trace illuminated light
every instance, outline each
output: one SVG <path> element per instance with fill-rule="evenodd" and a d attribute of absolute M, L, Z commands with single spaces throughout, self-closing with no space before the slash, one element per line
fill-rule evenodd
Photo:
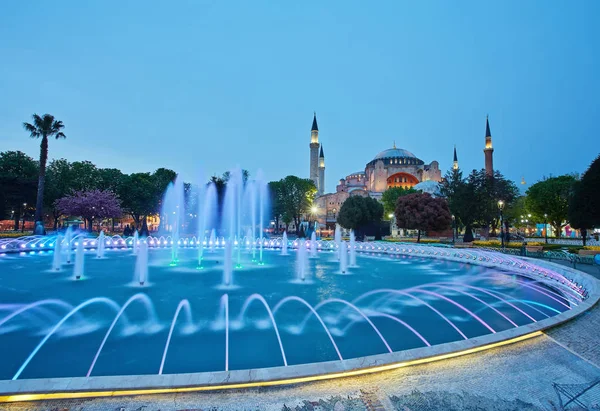
<path fill-rule="evenodd" d="M 37 246 L 34 244 L 29 245 L 32 247 L 30 248 L 34 248 Z"/>
<path fill-rule="evenodd" d="M 50 243 L 49 245 L 51 248 L 54 244 L 55 243 Z"/>
<path fill-rule="evenodd" d="M 167 245 L 167 241 L 163 241 L 163 245 Z"/>
<path fill-rule="evenodd" d="M 107 245 L 111 245 L 112 244 L 111 240 L 108 240 L 107 243 Z"/>
<path fill-rule="evenodd" d="M 142 389 L 97 391 L 60 392 L 44 393 L 29 393 L 0 396 L 0 403 L 66 399 L 91 398 L 161 394 L 209 391 L 263 387 L 295 384 L 356 376 L 381 372 L 458 357 L 483 351 L 519 342 L 543 335 L 540 330 L 535 332 L 511 339 L 460 351 L 429 357 L 413 360 L 347 371 L 277 380 L 239 383 L 221 385 Z"/>
<path fill-rule="evenodd" d="M 25 248 L 27 246 L 25 244 L 21 244 L 21 248 Z"/>
<path fill-rule="evenodd" d="M 125 244 L 125 241 L 123 240 L 120 241 L 121 244 Z"/>
<path fill-rule="evenodd" d="M 6 246 L 4 245 L 3 244 L 0 248 L 2 249 L 6 249 Z"/>

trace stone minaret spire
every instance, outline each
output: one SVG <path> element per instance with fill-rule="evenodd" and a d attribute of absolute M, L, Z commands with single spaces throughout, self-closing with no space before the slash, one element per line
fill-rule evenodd
<path fill-rule="evenodd" d="M 493 176 L 494 172 L 493 165 L 493 152 L 494 150 L 492 146 L 492 139 L 490 130 L 488 117 L 486 115 L 486 122 L 485 145 L 484 151 L 485 159 L 485 168 L 487 176 Z"/>
<path fill-rule="evenodd" d="M 323 150 L 323 146 L 322 143 L 320 147 L 319 162 L 318 174 L 319 176 L 318 181 L 319 181 L 317 194 L 322 196 L 325 192 L 325 162 Z"/>
<path fill-rule="evenodd" d="M 454 147 L 454 154 L 453 165 L 453 169 L 456 170 L 459 168 L 457 156 L 456 145 Z"/>
<path fill-rule="evenodd" d="M 316 111 L 314 114 L 312 126 L 311 131 L 310 154 L 310 178 L 314 183 L 319 191 L 319 177 L 318 162 L 319 148 L 318 131 L 318 127 L 316 117 Z"/>

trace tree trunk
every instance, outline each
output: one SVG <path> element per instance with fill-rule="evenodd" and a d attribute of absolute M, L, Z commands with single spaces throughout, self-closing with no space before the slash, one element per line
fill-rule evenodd
<path fill-rule="evenodd" d="M 53 227 L 54 231 L 56 231 L 58 227 L 58 222 L 60 215 L 56 216 L 58 215 L 53 214 Z"/>
<path fill-rule="evenodd" d="M 418 235 L 417 239 L 417 243 L 420 243 L 421 230 L 419 230 L 421 229 L 417 230 Z"/>
<path fill-rule="evenodd" d="M 19 229 L 19 215 L 18 213 L 14 213 L 14 231 L 18 231 Z"/>
<path fill-rule="evenodd" d="M 465 227 L 465 233 L 463 237 L 463 242 L 472 242 L 473 240 L 473 235 L 472 226 L 469 224 L 468 223 Z"/>
<path fill-rule="evenodd" d="M 149 233 L 147 222 L 147 216 L 143 216 L 140 234 L 140 235 L 146 237 L 150 234 Z"/>
<path fill-rule="evenodd" d="M 581 232 L 582 236 L 583 246 L 585 247 L 587 243 L 586 244 L 587 238 L 587 229 L 585 228 L 581 228 Z"/>
<path fill-rule="evenodd" d="M 40 148 L 39 173 L 37 195 L 34 222 L 41 221 L 43 225 L 42 215 L 43 217 L 43 201 L 45 182 L 46 167 L 48 152 L 48 141 L 47 136 L 43 135 L 41 143 Z"/>

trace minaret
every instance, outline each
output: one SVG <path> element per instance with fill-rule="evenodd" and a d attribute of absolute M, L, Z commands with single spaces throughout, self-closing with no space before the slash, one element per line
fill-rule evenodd
<path fill-rule="evenodd" d="M 457 170 L 459 168 L 457 156 L 456 145 L 454 147 L 454 153 L 453 166 L 453 170 Z"/>
<path fill-rule="evenodd" d="M 310 154 L 310 178 L 314 183 L 319 191 L 319 181 L 318 160 L 319 150 L 318 129 L 316 117 L 316 113 L 315 111 L 311 131 Z"/>
<path fill-rule="evenodd" d="M 323 146 L 322 143 L 320 147 L 319 162 L 319 170 L 318 168 L 319 178 L 318 190 L 317 194 L 319 195 L 323 195 L 325 191 L 325 180 L 324 182 L 325 174 L 325 162 L 323 150 Z"/>
<path fill-rule="evenodd" d="M 493 176 L 494 172 L 493 167 L 493 152 L 494 150 L 492 146 L 492 139 L 489 124 L 488 118 L 486 115 L 486 122 L 485 145 L 484 151 L 485 159 L 485 168 L 487 176 Z"/>

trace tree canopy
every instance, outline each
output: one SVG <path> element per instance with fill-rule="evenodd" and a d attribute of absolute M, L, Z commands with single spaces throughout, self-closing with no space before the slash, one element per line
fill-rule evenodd
<path fill-rule="evenodd" d="M 386 218 L 389 214 L 393 214 L 395 211 L 397 199 L 401 196 L 408 195 L 408 194 L 417 193 L 416 189 L 410 188 L 396 187 L 392 187 L 384 191 L 382 195 L 381 201 L 383 205 L 384 209 L 384 215 Z"/>
<path fill-rule="evenodd" d="M 270 189 L 275 188 L 275 192 L 272 195 L 272 208 L 280 212 L 282 220 L 286 225 L 293 220 L 297 230 L 303 214 L 309 213 L 312 204 L 317 190 L 312 180 L 300 178 L 296 176 L 288 176 L 278 181 L 275 185 L 270 184 Z"/>
<path fill-rule="evenodd" d="M 376 200 L 370 197 L 352 196 L 345 200 L 340 209 L 337 218 L 337 222 L 343 227 L 347 229 L 351 229 L 359 233 L 368 226 L 377 224 L 382 220 L 384 211 L 384 206 Z"/>
<path fill-rule="evenodd" d="M 74 216 L 80 216 L 85 219 L 88 227 L 91 231 L 94 219 L 100 219 L 116 217 L 120 217 L 122 213 L 118 197 L 112 192 L 108 190 L 99 190 L 96 189 L 87 191 L 78 191 L 64 197 L 56 201 L 56 206 L 62 214 Z"/>
<path fill-rule="evenodd" d="M 36 194 L 38 174 L 38 167 L 37 162 L 23 152 L 17 151 L 0 152 L 0 218 L 8 216 L 12 216 L 15 221 L 15 229 L 18 229 L 18 220 L 23 210 L 23 203 L 33 204 L 36 198 Z"/>
<path fill-rule="evenodd" d="M 427 193 L 415 193 L 404 196 L 398 198 L 395 213 L 397 226 L 401 228 L 418 230 L 417 243 L 420 239 L 421 231 L 441 231 L 449 228 L 451 224 L 451 217 L 447 202 L 444 198 L 435 198 Z"/>
<path fill-rule="evenodd" d="M 568 218 L 572 227 L 582 230 L 582 234 L 584 241 L 589 228 L 600 227 L 600 155 L 592 163 L 580 180 L 574 184 L 568 207 Z"/>
<path fill-rule="evenodd" d="M 468 242 L 473 240 L 472 229 L 476 227 L 490 228 L 494 230 L 499 227 L 499 216 L 498 201 L 502 200 L 508 209 L 518 197 L 518 189 L 514 183 L 503 176 L 500 172 L 496 171 L 493 176 L 488 176 L 484 170 L 473 170 L 465 179 L 459 169 L 448 172 L 440 191 L 443 197 L 447 200 L 449 209 L 456 219 L 456 223 L 465 227 L 465 234 L 464 241 Z"/>
<path fill-rule="evenodd" d="M 576 178 L 571 175 L 563 175 L 561 176 L 547 178 L 532 185 L 526 192 L 527 196 L 525 204 L 527 208 L 533 215 L 533 219 L 538 222 L 545 221 L 547 216 L 547 220 L 559 237 L 568 217 L 568 213 L 569 201 Z"/>

